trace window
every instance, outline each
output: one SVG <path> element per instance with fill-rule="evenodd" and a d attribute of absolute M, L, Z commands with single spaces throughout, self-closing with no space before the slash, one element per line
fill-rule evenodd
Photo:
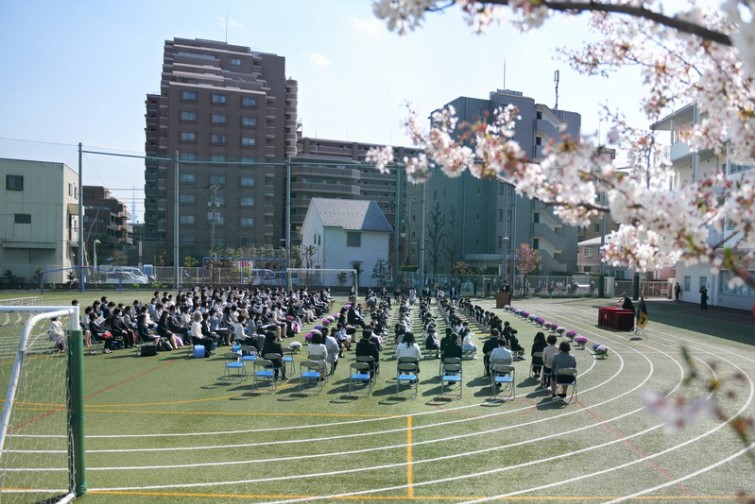
<path fill-rule="evenodd" d="M 212 144 L 219 145 L 225 145 L 227 141 L 226 136 L 227 135 L 219 134 L 212 134 L 210 139 Z"/>
<path fill-rule="evenodd" d="M 561 261 L 561 253 L 559 252 L 554 252 L 553 255 L 554 260 L 559 261 Z"/>
<path fill-rule="evenodd" d="M 197 93 L 194 91 L 182 91 L 181 94 L 181 100 L 183 101 L 187 101 L 196 102 L 197 100 Z"/>
<path fill-rule="evenodd" d="M 242 197 L 241 200 L 241 206 L 244 207 L 253 207 L 254 205 L 254 197 L 249 196 L 247 197 Z"/>
<path fill-rule="evenodd" d="M 539 223 L 540 221 L 540 214 L 537 212 L 536 211 L 533 215 L 533 222 L 535 223 Z"/>
<path fill-rule="evenodd" d="M 240 181 L 240 185 L 243 187 L 253 187 L 256 185 L 256 181 L 254 177 L 241 177 Z"/>
<path fill-rule="evenodd" d="M 538 120 L 541 120 L 542 118 L 542 113 L 541 111 L 537 111 L 536 115 Z"/>
<path fill-rule="evenodd" d="M 179 219 L 179 223 L 182 224 L 189 225 L 193 225 L 195 222 L 195 217 L 192 215 L 180 215 Z"/>
<path fill-rule="evenodd" d="M 211 159 L 212 162 L 219 162 L 221 163 L 226 161 L 225 155 L 221 154 L 213 154 L 210 159 Z"/>
<path fill-rule="evenodd" d="M 239 58 L 231 58 L 230 60 L 230 64 L 233 65 L 241 65 L 241 59 Z"/>
<path fill-rule="evenodd" d="M 225 196 L 223 195 L 215 195 L 214 198 L 215 206 L 217 207 L 221 207 L 225 205 Z M 213 199 L 211 196 L 211 200 Z"/>
<path fill-rule="evenodd" d="M 583 272 L 586 273 L 591 273 L 592 271 L 592 270 L 591 266 L 583 266 Z"/>
<path fill-rule="evenodd" d="M 535 144 L 538 146 L 542 145 L 542 137 L 537 136 L 535 140 Z"/>
<path fill-rule="evenodd" d="M 210 178 L 210 184 L 213 185 L 224 185 L 225 183 L 225 176 L 223 175 L 211 175 Z"/>
<path fill-rule="evenodd" d="M 584 253 L 584 257 L 592 257 L 592 247 L 585 247 L 584 250 L 583 255 Z"/>
<path fill-rule="evenodd" d="M 244 127 L 256 127 L 257 123 L 256 118 L 247 116 L 242 116 L 241 119 L 241 126 Z"/>
<path fill-rule="evenodd" d="M 212 104 L 226 104 L 227 102 L 227 96 L 222 94 L 212 94 L 212 99 L 211 97 Z"/>
<path fill-rule="evenodd" d="M 539 240 L 538 238 L 534 238 L 533 241 L 533 247 L 531 247 L 535 250 L 539 250 Z"/>
<path fill-rule="evenodd" d="M 254 225 L 254 218 L 252 217 L 242 217 L 240 220 L 240 226 L 243 227 L 253 227 Z"/>
<path fill-rule="evenodd" d="M 227 118 L 226 114 L 215 114 L 215 113 L 211 115 L 211 120 L 212 124 L 226 124 L 227 122 Z"/>
<path fill-rule="evenodd" d="M 188 235 L 184 233 L 179 236 L 179 241 L 182 246 L 194 246 L 195 244 L 195 237 L 192 235 Z"/>
<path fill-rule="evenodd" d="M 500 209 L 498 211 L 498 222 L 503 222 L 503 211 L 504 210 Z"/>
<path fill-rule="evenodd" d="M 252 97 L 243 97 L 242 100 L 242 106 L 250 108 L 251 107 L 256 107 L 256 98 Z"/>
<path fill-rule="evenodd" d="M 182 172 L 179 178 L 180 182 L 187 183 L 194 183 L 196 182 L 196 178 L 195 174 L 192 173 Z"/>
<path fill-rule="evenodd" d="M 691 290 L 691 276 L 685 276 L 684 279 L 684 288 L 683 286 L 684 292 L 690 292 Z"/>
<path fill-rule="evenodd" d="M 196 133 L 194 132 L 190 132 L 184 131 L 180 133 L 180 140 L 183 142 L 195 142 L 196 140 Z"/>
<path fill-rule="evenodd" d="M 197 118 L 197 113 L 194 111 L 182 111 L 181 114 L 181 121 L 188 122 L 196 122 Z"/>
<path fill-rule="evenodd" d="M 179 160 L 188 161 L 196 161 L 197 157 L 197 154 L 193 152 L 187 152 L 181 151 L 179 154 Z"/>
<path fill-rule="evenodd" d="M 243 136 L 241 139 L 241 145 L 244 146 L 255 146 L 256 144 L 256 138 L 247 136 Z"/>
<path fill-rule="evenodd" d="M 21 175 L 6 175 L 6 189 L 16 191 L 23 191 L 24 181 L 24 177 Z"/>
<path fill-rule="evenodd" d="M 188 204 L 194 204 L 195 202 L 195 195 L 193 194 L 189 194 L 181 193 L 179 196 L 179 200 L 181 203 Z"/>
<path fill-rule="evenodd" d="M 31 224 L 31 214 L 14 214 L 14 222 L 17 224 Z"/>
<path fill-rule="evenodd" d="M 361 233 L 357 232 L 346 232 L 346 243 L 347 247 L 361 247 Z"/>

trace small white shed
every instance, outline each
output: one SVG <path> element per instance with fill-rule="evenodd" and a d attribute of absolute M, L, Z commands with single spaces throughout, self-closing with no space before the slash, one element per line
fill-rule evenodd
<path fill-rule="evenodd" d="M 351 200 L 324 198 L 312 198 L 302 228 L 302 250 L 311 249 L 311 264 L 307 265 L 305 260 L 304 267 L 331 269 L 360 269 L 360 286 L 376 286 L 377 282 L 372 277 L 372 272 L 378 260 L 388 261 L 392 228 L 385 215 L 376 202 L 367 200 Z"/>

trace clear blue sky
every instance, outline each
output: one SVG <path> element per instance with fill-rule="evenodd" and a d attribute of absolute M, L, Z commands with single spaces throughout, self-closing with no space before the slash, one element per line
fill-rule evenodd
<path fill-rule="evenodd" d="M 610 80 L 580 76 L 554 57 L 557 46 L 576 46 L 588 36 L 583 21 L 560 18 L 529 34 L 521 34 L 507 25 L 491 27 L 487 36 L 474 35 L 456 10 L 428 17 L 424 29 L 401 37 L 388 31 L 372 14 L 370 0 L 328 1 L 304 0 L 247 1 L 87 0 L 67 2 L 56 0 L 3 0 L 0 4 L 0 45 L 3 49 L 0 89 L 0 157 L 59 161 L 77 169 L 76 143 L 82 142 L 86 149 L 102 149 L 140 154 L 144 152 L 145 94 L 158 92 L 164 40 L 176 37 L 215 39 L 285 56 L 288 76 L 299 81 L 299 114 L 305 136 L 402 145 L 410 144 L 399 122 L 406 116 L 404 104 L 410 101 L 422 116 L 459 96 L 486 97 L 490 91 L 504 87 L 504 60 L 506 65 L 505 88 L 522 91 L 537 101 L 553 107 L 555 100 L 553 77 L 556 68 L 561 74 L 559 108 L 582 113 L 584 135 L 598 131 L 598 108 L 603 102 L 625 113 L 641 127 L 651 123 L 638 114 L 639 78 L 628 70 Z M 130 204 L 135 200 L 138 220 L 143 221 L 143 161 L 90 155 L 84 156 L 84 183 L 112 188 L 116 197 Z"/>

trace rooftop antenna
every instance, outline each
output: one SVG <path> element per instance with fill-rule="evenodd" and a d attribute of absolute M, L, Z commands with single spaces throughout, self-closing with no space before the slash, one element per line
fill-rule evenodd
<path fill-rule="evenodd" d="M 506 59 L 504 59 L 503 74 L 503 88 L 505 91 L 506 87 Z"/>
<path fill-rule="evenodd" d="M 226 15 L 225 20 L 225 42 L 227 45 L 228 41 L 228 15 Z"/>
<path fill-rule="evenodd" d="M 555 95 L 555 103 L 554 110 L 558 110 L 558 103 L 559 93 L 558 89 L 559 87 L 560 73 L 557 69 L 554 73 Z"/>

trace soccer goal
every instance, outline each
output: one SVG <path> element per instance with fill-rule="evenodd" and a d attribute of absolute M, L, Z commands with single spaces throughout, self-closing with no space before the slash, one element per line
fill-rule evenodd
<path fill-rule="evenodd" d="M 75 306 L 60 307 L 30 306 L 0 306 L 0 384 L 6 392 L 0 429 L 0 501 L 25 502 L 68 502 L 76 496 L 86 493 L 84 449 L 83 402 L 83 369 L 82 332 L 79 325 L 79 309 Z"/>
<path fill-rule="evenodd" d="M 296 268 L 288 268 L 285 273 L 285 285 L 294 288 L 301 286 L 305 286 L 310 289 L 328 288 L 341 289 L 350 289 L 353 287 L 358 293 L 358 277 L 356 269 L 318 269 Z"/>

